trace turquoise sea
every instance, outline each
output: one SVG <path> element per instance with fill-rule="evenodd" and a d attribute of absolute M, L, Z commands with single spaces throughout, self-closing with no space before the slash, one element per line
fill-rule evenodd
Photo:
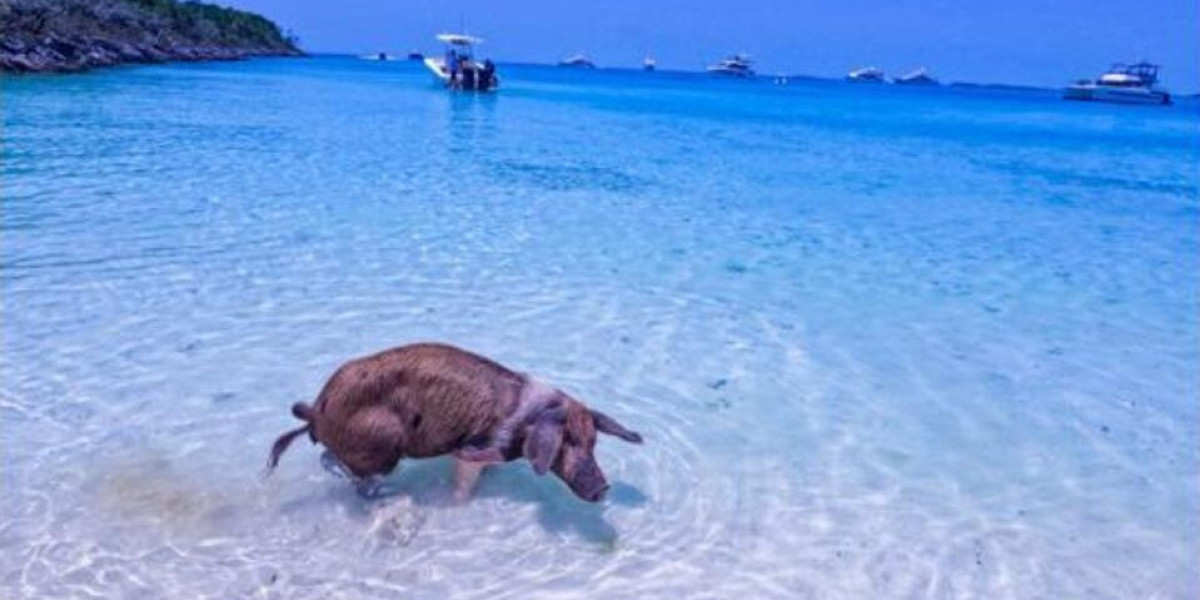
<path fill-rule="evenodd" d="M 1191 599 L 1200 595 L 1200 109 L 1193 100 L 1165 108 L 1067 103 L 1053 91 L 914 89 L 815 81 L 726 81 L 688 74 L 501 65 L 504 90 L 490 97 L 446 93 L 416 64 L 325 58 L 119 68 L 75 76 L 6 77 L 3 81 L 3 171 L 0 183 L 0 460 L 0 598 L 715 598 Z M 443 459 L 404 463 L 388 481 L 386 498 L 366 501 L 319 465 L 319 449 L 301 440 L 270 479 L 259 478 L 271 441 L 294 425 L 290 404 L 313 399 L 327 376 L 348 358 L 418 340 L 446 340 L 538 374 L 642 432 L 644 447 L 603 439 L 597 454 L 614 487 L 603 506 L 580 503 L 560 483 L 516 462 L 486 474 L 471 504 L 450 506 L 451 464 Z"/>

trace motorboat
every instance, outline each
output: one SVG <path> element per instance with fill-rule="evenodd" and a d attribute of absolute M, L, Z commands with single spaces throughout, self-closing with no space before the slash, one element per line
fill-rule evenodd
<path fill-rule="evenodd" d="M 754 77 L 755 75 L 750 58 L 747 54 L 741 53 L 731 55 L 720 61 L 707 67 L 707 72 L 714 75 L 729 76 L 745 78 Z"/>
<path fill-rule="evenodd" d="M 872 66 L 853 69 L 845 77 L 846 81 L 865 83 L 882 83 L 886 81 L 885 73 L 880 69 Z"/>
<path fill-rule="evenodd" d="M 472 91 L 489 91 L 498 89 L 501 79 L 496 75 L 494 65 L 491 60 L 477 61 L 474 56 L 474 47 L 484 42 L 481 38 L 459 33 L 444 33 L 436 35 L 436 39 L 444 44 L 446 48 L 443 56 L 430 56 L 423 59 L 424 65 L 429 69 L 436 79 L 450 89 Z"/>
<path fill-rule="evenodd" d="M 931 76 L 925 67 L 921 67 L 905 75 L 893 78 L 893 83 L 900 85 L 929 86 L 935 86 L 940 85 L 937 79 Z"/>
<path fill-rule="evenodd" d="M 643 61 L 643 70 L 648 71 L 653 71 L 657 68 L 655 59 L 647 54 Z"/>
<path fill-rule="evenodd" d="M 596 68 L 596 65 L 582 53 L 578 53 L 574 55 L 563 59 L 559 61 L 558 66 L 575 68 L 590 69 Z"/>
<path fill-rule="evenodd" d="M 417 61 L 423 61 L 425 57 L 423 53 L 417 50 L 410 50 L 407 56 L 408 60 Z"/>
<path fill-rule="evenodd" d="M 1063 95 L 1064 99 L 1075 100 L 1085 100 L 1137 104 L 1154 104 L 1165 105 L 1171 103 L 1171 95 L 1165 90 L 1157 87 L 1157 83 L 1159 66 L 1144 61 L 1131 65 L 1115 64 L 1097 80 L 1081 80 L 1065 88 Z"/>
<path fill-rule="evenodd" d="M 359 58 L 365 60 L 382 61 L 397 60 L 394 56 L 390 55 L 385 51 L 380 51 L 375 53 L 361 55 Z"/>

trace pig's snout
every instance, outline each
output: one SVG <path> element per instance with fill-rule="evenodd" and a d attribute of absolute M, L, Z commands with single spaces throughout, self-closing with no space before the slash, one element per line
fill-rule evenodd
<path fill-rule="evenodd" d="M 585 495 L 583 499 L 589 502 L 599 502 L 604 499 L 610 486 L 606 484 Z"/>

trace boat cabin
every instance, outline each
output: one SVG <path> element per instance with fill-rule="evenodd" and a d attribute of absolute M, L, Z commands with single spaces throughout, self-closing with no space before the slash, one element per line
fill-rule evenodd
<path fill-rule="evenodd" d="M 1100 85 L 1120 87 L 1152 87 L 1157 83 L 1159 66 L 1144 61 L 1133 65 L 1115 64 L 1099 79 Z"/>

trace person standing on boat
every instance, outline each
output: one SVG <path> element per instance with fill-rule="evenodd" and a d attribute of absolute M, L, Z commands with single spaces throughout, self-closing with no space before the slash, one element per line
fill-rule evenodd
<path fill-rule="evenodd" d="M 472 90 L 477 89 L 478 79 L 478 71 L 477 66 L 468 55 L 462 59 L 460 64 L 461 78 L 461 89 Z"/>
<path fill-rule="evenodd" d="M 477 87 L 484 92 L 494 86 L 494 80 L 495 64 L 489 59 L 485 59 L 480 76 L 480 80 Z"/>
<path fill-rule="evenodd" d="M 458 79 L 459 61 L 458 55 L 455 49 L 451 48 L 447 50 L 445 61 L 449 74 L 448 87 L 456 87 Z"/>

